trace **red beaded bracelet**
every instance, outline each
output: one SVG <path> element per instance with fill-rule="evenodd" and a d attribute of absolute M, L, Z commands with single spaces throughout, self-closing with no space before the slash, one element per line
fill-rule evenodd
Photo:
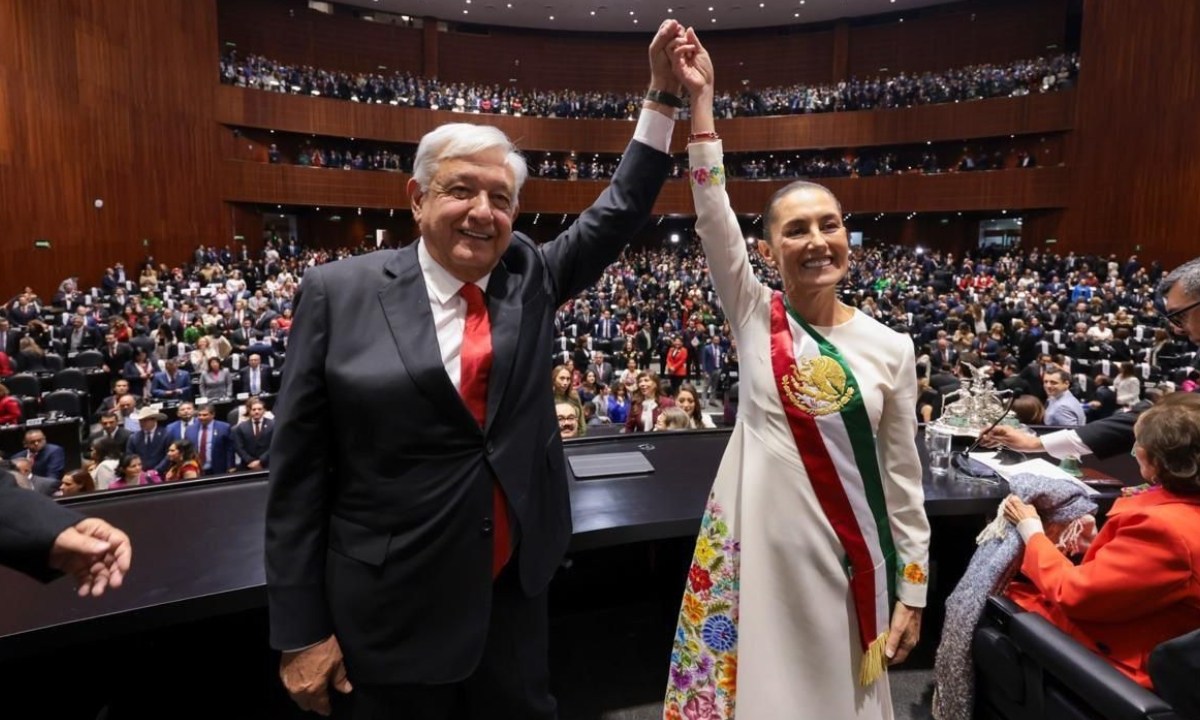
<path fill-rule="evenodd" d="M 688 139 L 689 143 L 702 140 L 719 140 L 720 136 L 714 131 L 702 132 L 689 134 Z"/>

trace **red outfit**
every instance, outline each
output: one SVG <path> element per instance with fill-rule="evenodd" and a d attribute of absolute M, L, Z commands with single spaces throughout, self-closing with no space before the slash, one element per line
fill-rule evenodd
<path fill-rule="evenodd" d="M 687 375 L 688 350 L 684 347 L 673 347 L 667 352 L 666 367 L 666 374 L 671 377 L 682 377 Z"/>
<path fill-rule="evenodd" d="M 20 403 L 14 396 L 8 395 L 0 399 L 0 425 L 7 425 L 20 423 L 22 418 L 22 409 Z"/>
<path fill-rule="evenodd" d="M 1192 558 L 1200 558 L 1200 497 L 1174 495 L 1159 487 L 1146 492 L 1117 500 L 1107 515 L 1107 521 L 1077 567 L 1042 533 L 1029 539 L 1020 570 L 1034 584 L 1012 583 L 1009 596 L 1027 610 L 1038 613 L 1144 687 L 1153 687 L 1146 669 L 1150 651 L 1161 642 L 1200 628 L 1200 580 Z"/>
<path fill-rule="evenodd" d="M 13 370 L 9 356 L 4 352 L 0 350 L 0 377 L 7 377 L 13 375 Z"/>

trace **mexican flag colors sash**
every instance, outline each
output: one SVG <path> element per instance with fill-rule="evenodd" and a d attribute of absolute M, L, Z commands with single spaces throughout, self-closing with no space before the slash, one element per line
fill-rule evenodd
<path fill-rule="evenodd" d="M 874 434 L 858 382 L 838 350 L 796 313 L 781 292 L 773 294 L 771 309 L 771 359 L 776 385 L 799 454 L 820 505 L 846 553 L 845 564 L 856 615 L 863 656 L 858 678 L 862 687 L 872 684 L 886 669 L 884 650 L 888 638 L 890 598 L 895 596 L 896 554 L 889 522 L 877 456 Z M 788 320 L 789 315 L 806 333 L 796 343 Z"/>

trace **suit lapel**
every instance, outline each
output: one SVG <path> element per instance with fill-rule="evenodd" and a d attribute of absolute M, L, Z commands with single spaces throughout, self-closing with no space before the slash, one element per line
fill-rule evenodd
<path fill-rule="evenodd" d="M 426 285 L 417 259 L 416 242 L 395 252 L 383 269 L 392 278 L 379 293 L 382 309 L 404 367 L 416 385 L 435 405 L 459 408 L 462 418 L 477 426 L 447 374 L 442 361 Z"/>
<path fill-rule="evenodd" d="M 509 273 L 502 262 L 492 272 L 488 286 L 488 312 L 491 331 L 493 358 L 489 378 L 486 428 L 490 426 L 495 417 L 512 373 L 519 340 L 523 308 L 520 296 L 520 283 L 522 276 Z"/>

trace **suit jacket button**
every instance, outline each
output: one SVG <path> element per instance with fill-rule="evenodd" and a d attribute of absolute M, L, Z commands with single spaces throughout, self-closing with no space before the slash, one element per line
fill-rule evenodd
<path fill-rule="evenodd" d="M 489 517 L 485 517 L 482 522 L 481 529 L 481 533 L 484 535 L 489 535 L 492 533 L 493 527 L 492 519 Z"/>

